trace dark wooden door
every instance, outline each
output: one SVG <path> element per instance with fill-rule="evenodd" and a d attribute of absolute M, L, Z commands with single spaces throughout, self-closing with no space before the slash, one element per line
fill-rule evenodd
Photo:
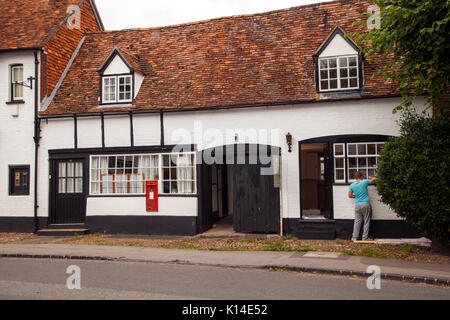
<path fill-rule="evenodd" d="M 278 233 L 280 229 L 280 192 L 278 187 L 275 187 L 275 175 L 262 175 L 261 172 L 262 165 L 257 164 L 233 165 L 233 196 L 234 216 L 233 218 L 235 231 L 253 232 L 262 233 Z"/>
<path fill-rule="evenodd" d="M 73 159 L 65 160 L 53 160 L 52 165 L 51 204 L 52 204 L 49 222 L 51 224 L 85 223 L 86 207 L 86 193 L 87 185 L 85 179 L 85 163 L 84 159 Z"/>

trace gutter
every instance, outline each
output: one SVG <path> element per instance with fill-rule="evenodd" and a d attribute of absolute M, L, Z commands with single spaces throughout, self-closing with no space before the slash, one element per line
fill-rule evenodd
<path fill-rule="evenodd" d="M 40 87 L 39 82 L 39 67 L 38 50 L 35 50 L 34 54 L 35 60 L 35 95 L 34 118 L 34 138 L 33 136 L 35 146 L 34 181 L 34 231 L 36 234 L 39 228 L 38 213 L 38 195 L 37 191 L 38 187 L 38 154 L 39 142 L 41 138 L 40 133 L 41 132 L 40 125 L 40 120 L 38 116 L 39 100 L 39 91 Z"/>

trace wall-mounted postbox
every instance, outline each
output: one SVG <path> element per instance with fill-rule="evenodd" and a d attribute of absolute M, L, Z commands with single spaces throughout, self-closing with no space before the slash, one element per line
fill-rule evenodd
<path fill-rule="evenodd" d="M 158 181 L 146 181 L 146 211 L 149 212 L 157 212 L 158 210 Z"/>

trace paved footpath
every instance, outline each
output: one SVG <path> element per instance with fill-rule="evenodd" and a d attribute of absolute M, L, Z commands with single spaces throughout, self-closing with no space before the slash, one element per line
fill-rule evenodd
<path fill-rule="evenodd" d="M 223 251 L 189 250 L 133 247 L 82 245 L 44 244 L 0 244 L 0 257 L 48 258 L 57 259 L 115 260 L 126 261 L 139 261 L 163 263 L 180 263 L 198 265 L 251 268 L 279 268 L 298 271 L 311 272 L 321 272 L 334 274 L 368 276 L 372 275 L 373 271 L 367 272 L 368 266 L 375 265 L 381 268 L 381 278 L 450 285 L 450 265 L 429 263 L 411 262 L 394 259 L 387 259 L 350 256 L 338 253 L 300 252 L 237 251 Z"/>

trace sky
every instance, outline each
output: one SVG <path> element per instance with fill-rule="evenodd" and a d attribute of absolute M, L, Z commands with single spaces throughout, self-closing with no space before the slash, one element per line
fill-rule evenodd
<path fill-rule="evenodd" d="M 134 28 L 142 28 L 172 25 L 209 19 L 234 15 L 249 14 L 257 13 L 286 8 L 313 3 L 324 2 L 328 0 L 164 0 L 96 0 L 96 4 L 103 22 L 106 30 L 114 30 Z"/>

